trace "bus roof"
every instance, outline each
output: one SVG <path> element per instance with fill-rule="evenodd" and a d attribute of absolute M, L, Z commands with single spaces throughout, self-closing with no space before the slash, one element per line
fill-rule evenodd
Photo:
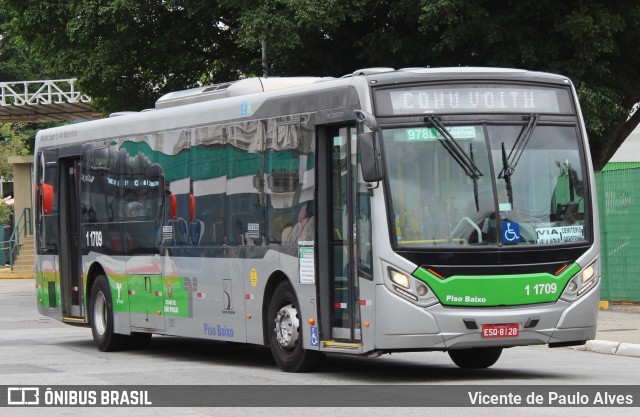
<path fill-rule="evenodd" d="M 396 70 L 389 68 L 374 68 L 358 70 L 343 78 L 319 77 L 295 77 L 251 78 L 210 86 L 168 93 L 158 100 L 155 109 L 139 112 L 119 112 L 116 117 L 52 128 L 38 132 L 36 139 L 36 148 L 62 146 L 83 141 L 87 141 L 137 135 L 233 120 L 251 120 L 262 114 L 260 108 L 268 99 L 285 99 L 288 95 L 330 94 L 335 99 L 326 99 L 318 106 L 318 110 L 333 108 L 336 103 L 335 96 L 345 96 L 341 103 L 354 103 L 347 92 L 351 86 L 357 86 L 360 92 L 365 91 L 368 86 L 382 86 L 403 83 L 441 81 L 470 81 L 475 80 L 491 82 L 507 81 L 547 83 L 569 85 L 570 81 L 565 76 L 517 69 L 473 67 L 451 67 L 447 68 L 408 68 Z M 304 109 L 297 111 L 288 100 L 287 108 L 292 114 L 305 113 Z"/>
<path fill-rule="evenodd" d="M 156 101 L 155 108 L 159 109 L 211 100 L 226 98 L 279 90 L 294 87 L 307 85 L 332 78 L 312 77 L 274 77 L 268 78 L 256 77 L 191 89 L 168 93 L 164 95 Z"/>
<path fill-rule="evenodd" d="M 519 69 L 492 67 L 441 67 L 437 68 L 406 68 L 393 71 L 388 71 L 371 74 L 361 74 L 371 80 L 375 80 L 376 85 L 386 85 L 407 82 L 407 83 L 421 81 L 440 81 L 444 80 L 455 81 L 469 81 L 473 80 L 527 82 L 560 84 L 565 85 L 570 85 L 569 79 L 564 76 L 556 74 Z M 360 75 L 357 71 L 354 75 Z"/>

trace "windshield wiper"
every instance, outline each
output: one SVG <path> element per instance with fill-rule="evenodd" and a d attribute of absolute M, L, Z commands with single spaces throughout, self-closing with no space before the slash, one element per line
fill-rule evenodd
<path fill-rule="evenodd" d="M 513 198 L 511 180 L 511 173 L 507 174 L 502 174 L 509 171 L 509 164 L 504 142 L 501 143 L 502 159 L 503 168 L 498 178 L 502 178 L 505 182 L 508 200 L 509 204 L 513 205 Z"/>
<path fill-rule="evenodd" d="M 512 176 L 519 161 L 522 156 L 527 145 L 537 124 L 539 115 L 537 114 L 532 114 L 528 116 L 529 122 L 525 128 L 520 133 L 507 157 L 505 152 L 504 143 L 502 143 L 503 161 L 503 167 L 498 176 L 499 179 L 503 179 L 510 183 L 510 177 Z"/>
<path fill-rule="evenodd" d="M 469 157 L 452 136 L 441 122 L 437 116 L 432 115 L 424 117 L 438 132 L 442 138 L 438 138 L 440 143 L 442 144 L 451 156 L 461 167 L 464 170 L 465 174 L 476 181 L 479 177 L 484 176 L 474 162 L 473 157 Z"/>
<path fill-rule="evenodd" d="M 478 212 L 480 211 L 479 204 L 478 180 L 478 177 L 475 176 L 473 177 L 472 178 L 473 183 L 474 199 L 477 213 Z M 472 163 L 474 161 L 473 146 L 472 142 L 469 145 L 469 152 Z"/>

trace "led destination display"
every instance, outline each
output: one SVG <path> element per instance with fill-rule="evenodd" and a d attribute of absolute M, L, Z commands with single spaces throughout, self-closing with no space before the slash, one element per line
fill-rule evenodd
<path fill-rule="evenodd" d="M 380 115 L 393 115 L 455 113 L 485 112 L 490 113 L 551 113 L 555 114 L 572 112 L 568 90 L 555 88 L 546 88 L 525 86 L 473 84 L 469 85 L 424 86 L 396 89 L 388 89 L 376 91 L 376 104 Z"/>

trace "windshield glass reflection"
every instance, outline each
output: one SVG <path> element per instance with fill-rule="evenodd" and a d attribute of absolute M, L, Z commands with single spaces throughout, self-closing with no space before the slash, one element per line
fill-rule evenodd
<path fill-rule="evenodd" d="M 538 125 L 530 129 L 526 143 L 519 151 L 516 164 L 508 165 L 510 175 L 504 176 L 505 154 L 513 149 L 528 124 L 520 125 L 491 125 L 485 124 L 450 126 L 445 127 L 455 143 L 478 169 L 473 171 L 445 146 L 443 135 L 434 126 L 388 129 L 383 131 L 383 136 L 393 215 L 395 241 L 399 246 L 412 247 L 434 246 L 566 244 L 585 240 L 584 173 L 576 129 L 571 126 Z M 484 175 L 469 175 L 477 171 Z"/>

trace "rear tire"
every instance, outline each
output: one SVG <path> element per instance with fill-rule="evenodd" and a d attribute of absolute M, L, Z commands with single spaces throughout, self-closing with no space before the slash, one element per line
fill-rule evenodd
<path fill-rule="evenodd" d="M 495 364 L 499 358 L 502 352 L 502 347 L 489 347 L 487 348 L 474 348 L 454 350 L 449 350 L 448 353 L 453 362 L 459 367 L 463 369 L 480 369 L 487 368 Z"/>
<path fill-rule="evenodd" d="M 96 345 L 100 351 L 113 351 L 120 350 L 128 344 L 129 340 L 128 336 L 120 334 L 114 333 L 114 317 L 111 293 L 108 281 L 104 275 L 100 275 L 96 279 L 92 288 L 91 295 L 91 300 L 89 312 L 89 318 L 91 325 L 93 338 Z"/>
<path fill-rule="evenodd" d="M 318 351 L 307 350 L 303 348 L 303 337 L 299 304 L 290 283 L 286 281 L 277 285 L 269 306 L 267 323 L 269 334 L 269 342 L 273 357 L 278 366 L 285 372 L 305 372 L 315 370 L 319 365 L 323 355 Z"/>

